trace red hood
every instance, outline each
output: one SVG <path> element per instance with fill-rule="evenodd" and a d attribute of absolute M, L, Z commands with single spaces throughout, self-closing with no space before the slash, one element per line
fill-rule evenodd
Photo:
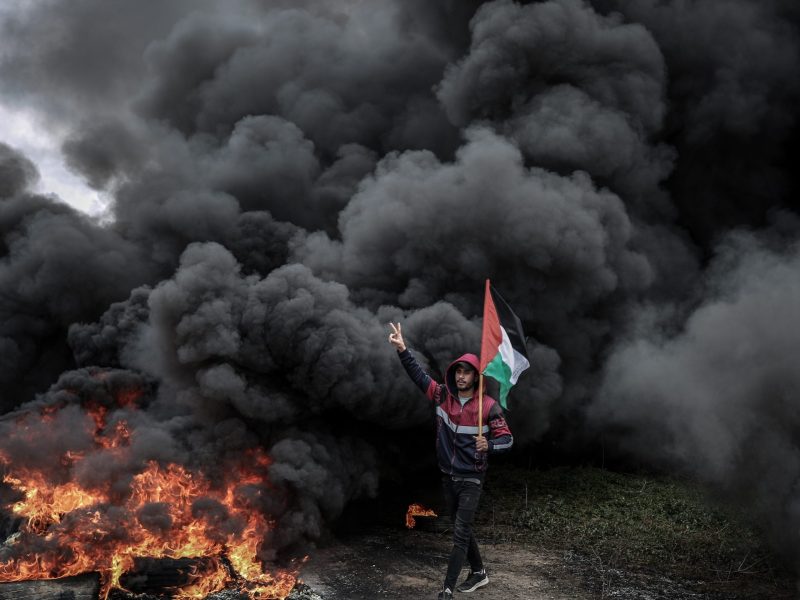
<path fill-rule="evenodd" d="M 472 353 L 466 353 L 453 361 L 447 368 L 445 376 L 445 380 L 448 391 L 454 396 L 458 396 L 458 391 L 455 384 L 455 365 L 459 362 L 466 362 L 472 366 L 478 374 L 480 363 L 478 356 Z M 475 389 L 477 389 L 477 381 L 476 385 Z"/>

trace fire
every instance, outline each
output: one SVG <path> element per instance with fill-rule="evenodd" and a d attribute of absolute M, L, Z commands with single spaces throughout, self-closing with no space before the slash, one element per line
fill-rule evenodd
<path fill-rule="evenodd" d="M 60 522 L 62 515 L 99 503 L 102 499 L 99 495 L 91 493 L 72 483 L 60 485 L 48 485 L 39 474 L 33 473 L 23 480 L 9 475 L 4 477 L 3 481 L 24 494 L 25 498 L 15 503 L 11 507 L 12 512 L 27 519 L 27 530 L 38 533 L 44 533 L 49 525 Z"/>
<path fill-rule="evenodd" d="M 433 509 L 426 509 L 422 504 L 414 503 L 409 506 L 406 515 L 406 528 L 414 528 L 416 523 L 414 516 L 431 516 L 436 517 L 437 515 Z"/>
<path fill-rule="evenodd" d="M 0 546 L 0 581 L 59 578 L 92 571 L 100 572 L 102 581 L 101 598 L 106 598 L 113 587 L 123 588 L 121 576 L 134 568 L 134 558 L 199 559 L 186 586 L 170 592 L 175 599 L 198 599 L 227 587 L 239 588 L 254 598 L 286 598 L 295 584 L 299 567 L 268 573 L 258 556 L 262 541 L 275 524 L 253 504 L 270 490 L 266 471 L 271 459 L 258 448 L 227 467 L 225 481 L 212 481 L 203 474 L 177 464 L 149 461 L 135 473 L 126 473 L 125 486 L 113 480 L 94 488 L 72 480 L 54 482 L 38 470 L 15 467 L 8 454 L 0 450 L 0 470 L 4 471 L 3 481 L 17 492 L 18 499 L 4 507 L 23 520 L 18 533 Z M 93 454 L 133 462 L 127 453 L 135 434 L 122 419 L 109 426 L 109 411 L 104 407 L 88 407 L 87 428 L 92 429 L 94 448 L 65 453 L 58 463 L 71 473 Z M 32 419 L 53 419 L 57 410 L 21 417 L 19 431 L 25 432 Z M 135 401 L 136 395 L 130 391 L 123 400 L 129 408 Z"/>

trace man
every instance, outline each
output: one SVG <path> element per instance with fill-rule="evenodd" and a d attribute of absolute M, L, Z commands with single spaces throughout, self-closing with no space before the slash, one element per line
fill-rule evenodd
<path fill-rule="evenodd" d="M 442 592 L 438 596 L 439 600 L 450 600 L 458 577 L 466 558 L 470 566 L 470 574 L 457 589 L 461 592 L 471 592 L 489 582 L 472 529 L 472 524 L 479 500 L 488 462 L 488 454 L 510 450 L 513 440 L 500 406 L 493 398 L 483 395 L 482 427 L 478 428 L 478 376 L 479 358 L 473 354 L 465 354 L 454 361 L 446 370 L 445 384 L 440 384 L 425 373 L 405 344 L 400 323 L 390 323 L 392 331 L 388 338 L 399 354 L 400 360 L 410 377 L 436 406 L 437 422 L 437 439 L 436 443 L 438 464 L 443 474 L 444 495 L 454 524 L 453 544 Z"/>

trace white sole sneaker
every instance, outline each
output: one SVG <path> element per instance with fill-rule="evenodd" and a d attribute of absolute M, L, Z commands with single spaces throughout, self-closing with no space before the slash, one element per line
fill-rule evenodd
<path fill-rule="evenodd" d="M 484 576 L 481 580 L 478 581 L 469 588 L 465 589 L 457 588 L 457 591 L 464 593 L 468 593 L 472 592 L 481 587 L 489 583 L 488 576 Z"/>

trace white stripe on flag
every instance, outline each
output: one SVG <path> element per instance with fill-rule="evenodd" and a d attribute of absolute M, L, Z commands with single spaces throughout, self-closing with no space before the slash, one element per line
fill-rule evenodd
<path fill-rule="evenodd" d="M 499 349 L 503 362 L 509 366 L 511 372 L 510 383 L 515 385 L 522 372 L 529 368 L 530 364 L 526 358 L 514 349 L 505 329 L 501 325 L 502 341 Z"/>

